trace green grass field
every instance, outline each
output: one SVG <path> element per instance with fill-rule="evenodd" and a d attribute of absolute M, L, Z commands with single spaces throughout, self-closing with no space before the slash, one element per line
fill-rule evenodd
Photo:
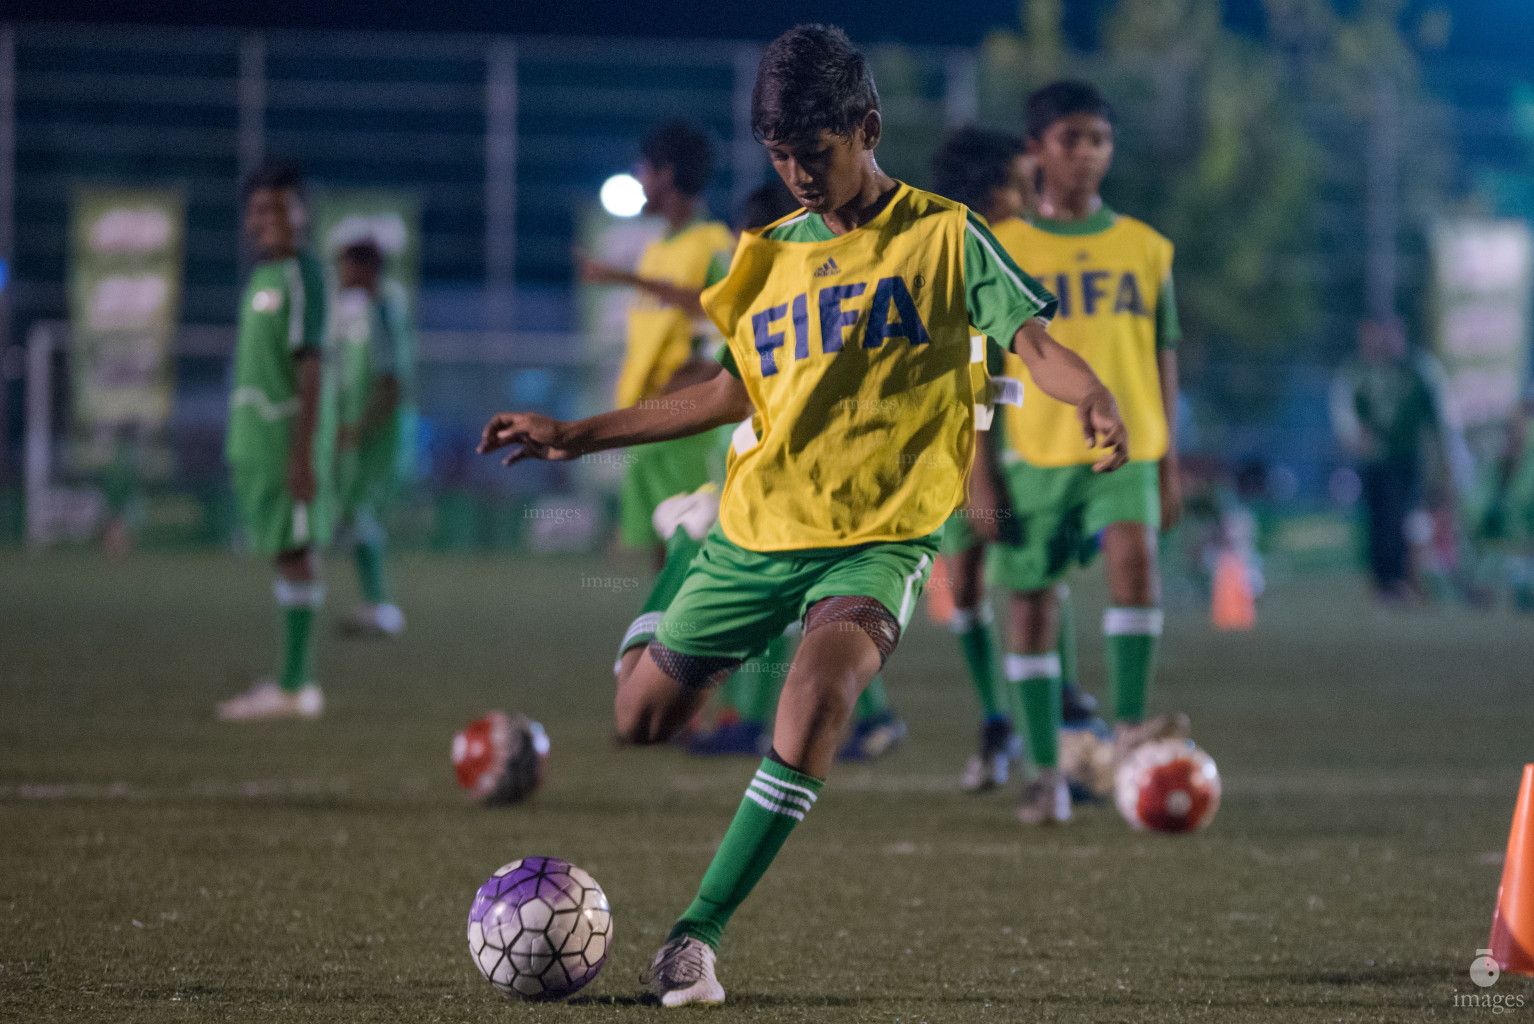
<path fill-rule="evenodd" d="M 404 559 L 395 569 L 411 632 L 395 644 L 325 641 L 321 665 L 332 712 L 318 723 L 215 724 L 211 705 L 267 669 L 275 639 L 267 571 L 217 554 L 143 556 L 112 566 L 83 551 L 33 556 L 0 551 L 0 1016 L 29 1021 L 561 1021 L 658 1019 L 636 977 L 693 891 L 755 765 L 744 759 L 698 761 L 673 750 L 616 750 L 609 741 L 612 649 L 646 585 L 595 560 Z M 912 733 L 906 745 L 880 763 L 842 768 L 724 938 L 719 973 L 731 1000 L 715 1021 L 1412 1021 L 1492 1014 L 1453 1004 L 1488 928 L 1522 762 L 1534 756 L 1534 623 L 1502 613 L 1375 611 L 1353 581 L 1308 577 L 1281 584 L 1262 606 L 1255 635 L 1216 635 L 1195 612 L 1171 613 L 1156 705 L 1184 708 L 1224 774 L 1225 801 L 1210 831 L 1190 838 L 1133 834 L 1110 808 L 1087 808 L 1069 828 L 1026 832 L 1011 819 L 1011 793 L 967 798 L 953 784 L 975 735 L 974 704 L 951 637 L 922 620 L 910 629 L 886 676 Z M 463 925 L 475 887 L 501 862 L 538 853 L 570 858 L 601 880 L 615 908 L 615 948 L 604 973 L 571 1005 L 508 1004 L 481 979 L 469 958 Z M 465 802 L 451 780 L 449 738 L 466 721 L 493 707 L 524 710 L 546 724 L 553 740 L 550 781 L 532 806 L 490 812 Z M 1090 577 L 1079 588 L 1086 681 L 1101 692 L 1100 589 Z M 354 591 L 348 565 L 333 565 L 330 613 L 344 611 Z M 1534 1005 L 1534 983 L 1505 976 L 1494 991 Z"/>

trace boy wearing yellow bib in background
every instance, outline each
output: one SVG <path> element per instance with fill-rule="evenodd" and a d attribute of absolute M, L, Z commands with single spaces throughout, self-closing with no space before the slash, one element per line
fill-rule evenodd
<path fill-rule="evenodd" d="M 1004 487 L 994 453 L 995 437 L 1003 432 L 1004 417 L 996 416 L 984 444 L 979 442 L 969 480 L 970 506 L 958 509 L 943 531 L 943 553 L 954 609 L 948 625 L 958 642 L 983 714 L 978 752 L 967 760 L 960 786 L 965 792 L 984 793 L 1008 781 L 1010 762 L 1021 757 L 1022 743 L 1014 733 L 1009 696 L 998 684 L 990 602 L 986 599 L 984 578 L 987 550 L 1002 537 L 1001 523 L 995 515 L 998 489 Z M 1037 167 L 1021 138 L 968 125 L 947 136 L 932 159 L 934 192 L 966 205 L 993 227 L 1033 213 Z M 1058 648 L 1062 667 L 1064 721 L 1073 726 L 1086 727 L 1095 721 L 1095 700 L 1075 687 L 1075 639 L 1068 586 L 1060 583 L 1058 597 L 1060 623 Z M 986 385 L 997 375 L 1009 376 L 1007 364 L 1016 360 L 1004 355 L 993 339 L 987 339 Z"/>
<path fill-rule="evenodd" d="M 1179 337 L 1172 288 L 1172 244 L 1145 224 L 1106 209 L 1097 191 L 1113 155 L 1111 109 L 1093 85 L 1059 81 L 1032 94 L 1027 103 L 1027 143 L 1040 171 L 1038 214 L 1030 221 L 1015 219 L 994 226 L 998 241 L 1058 294 L 1059 308 L 1051 333 L 1093 366 L 1120 402 L 1130 441 L 1128 466 L 1109 477 L 1090 472 L 1097 455 L 1083 442 L 1071 407 L 1033 393 L 1021 408 L 1005 409 L 1003 471 L 1018 533 L 1017 543 L 997 546 L 993 564 L 997 582 L 1011 591 L 1006 678 L 1018 687 L 1032 756 L 1041 773 L 1027 788 L 1018 815 L 1026 824 L 1069 820 L 1070 803 L 1065 780 L 1057 767 L 1061 704 L 1061 663 L 1055 649 L 1058 617 L 1055 587 L 1073 565 L 1091 556 L 1099 538 L 1106 557 L 1111 604 L 1104 617 L 1115 744 L 1120 752 L 1154 735 L 1185 730 L 1185 721 L 1145 720 L 1146 699 L 1162 622 L 1156 554 L 1158 528 L 1174 526 L 1181 509 L 1173 428 L 1177 388 L 1176 343 Z"/>
<path fill-rule="evenodd" d="M 646 196 L 644 213 L 666 220 L 667 234 L 646 246 L 632 274 L 590 260 L 582 262 L 582 278 L 589 283 L 625 285 L 638 291 L 628 315 L 626 350 L 616 389 L 615 406 L 621 408 L 652 402 L 664 404 L 670 379 L 694 354 L 700 327 L 706 328 L 699 297 L 712 271 L 727 266 L 736 239 L 724 222 L 706 220 L 700 198 L 713 172 L 712 150 L 708 135 L 693 125 L 681 121 L 662 124 L 643 139 L 637 174 Z M 657 569 L 665 562 L 665 543 L 651 522 L 658 503 L 676 494 L 690 492 L 708 482 L 715 446 L 704 435 L 633 447 L 620 495 L 620 540 L 625 546 L 652 549 Z"/>
<path fill-rule="evenodd" d="M 983 225 L 960 205 L 891 180 L 873 160 L 881 129 L 877 93 L 865 59 L 839 29 L 801 25 L 769 44 L 763 54 L 752 99 L 752 128 L 805 212 L 743 237 L 726 279 L 704 294 L 703 305 L 727 340 L 726 372 L 679 392 L 666 408 L 631 408 L 565 424 L 536 414 L 502 413 L 486 424 L 481 451 L 516 446 L 506 460 L 575 458 L 587 452 L 693 434 L 751 417 L 736 436 L 718 518 L 651 642 L 631 670 L 620 673 L 615 705 L 618 733 L 629 743 L 661 743 L 689 720 L 712 686 L 799 619 L 804 635 L 782 688 L 770 752 L 757 771 L 694 899 L 651 964 L 651 978 L 664 1007 L 724 1001 L 714 973 L 715 953 L 723 928 L 816 800 L 857 697 L 891 653 L 927 579 L 943 522 L 962 499 L 975 438 L 969 324 L 1012 344 L 1042 391 L 1076 406 L 1083 432 L 1102 445 L 1101 470 L 1117 468 L 1128 443 L 1112 397 L 1084 361 L 1048 337 L 1054 298 L 1013 264 Z"/>

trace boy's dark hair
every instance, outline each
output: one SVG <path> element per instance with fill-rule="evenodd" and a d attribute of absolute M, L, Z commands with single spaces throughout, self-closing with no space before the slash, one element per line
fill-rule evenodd
<path fill-rule="evenodd" d="M 1026 101 L 1025 122 L 1027 138 L 1039 141 L 1055 122 L 1075 114 L 1084 113 L 1102 117 L 1111 124 L 1114 118 L 1111 106 L 1095 86 L 1083 81 L 1064 80 L 1051 83 L 1032 93 Z"/>
<path fill-rule="evenodd" d="M 363 238 L 347 244 L 340 249 L 337 255 L 339 259 L 355 263 L 360 266 L 375 269 L 381 268 L 384 261 L 382 250 L 377 242 L 371 238 Z"/>
<path fill-rule="evenodd" d="M 795 143 L 817 139 L 823 129 L 845 139 L 858 129 L 868 112 L 880 109 L 878 94 L 867 60 L 840 28 L 817 24 L 795 26 L 770 43 L 763 52 L 751 98 L 751 128 L 756 140 Z"/>
<path fill-rule="evenodd" d="M 738 211 L 737 225 L 742 231 L 765 227 L 799 209 L 799 204 L 781 180 L 776 178 L 763 184 L 749 193 Z"/>
<path fill-rule="evenodd" d="M 673 172 L 673 182 L 677 190 L 690 197 L 700 195 L 707 186 L 713 172 L 713 152 L 708 135 L 691 122 L 677 120 L 665 123 L 651 130 L 642 141 L 640 149 L 642 158 L 654 168 L 670 167 Z"/>
<path fill-rule="evenodd" d="M 293 192 L 302 198 L 304 194 L 304 182 L 301 172 L 295 164 L 285 161 L 270 161 L 263 164 L 246 179 L 242 192 L 242 198 L 246 200 L 257 190 L 264 189 Z"/>
<path fill-rule="evenodd" d="M 984 129 L 971 125 L 956 129 L 945 138 L 932 160 L 933 192 L 961 203 L 983 215 L 990 204 L 993 191 L 1007 185 L 1013 160 L 1025 151 L 1023 140 L 1013 135 Z"/>

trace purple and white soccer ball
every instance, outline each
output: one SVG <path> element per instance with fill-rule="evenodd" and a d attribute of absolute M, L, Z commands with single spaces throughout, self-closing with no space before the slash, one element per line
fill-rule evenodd
<path fill-rule="evenodd" d="M 611 907 L 601 887 L 586 871 L 561 859 L 533 857 L 503 865 L 480 887 L 472 903 L 468 921 L 468 942 L 477 967 L 496 989 L 510 997 L 541 1001 L 558 1000 L 574 994 L 596 977 L 606 960 L 612 933 Z"/>

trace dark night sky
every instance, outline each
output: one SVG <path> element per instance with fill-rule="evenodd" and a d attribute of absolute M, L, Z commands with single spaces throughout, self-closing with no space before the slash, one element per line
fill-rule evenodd
<path fill-rule="evenodd" d="M 133 0 L 129 4 L 105 5 L 99 0 L 7 0 L 0 17 L 50 21 L 350 29 L 392 29 L 650 37 L 665 36 L 766 39 L 799 21 L 828 21 L 842 25 L 859 41 L 973 45 L 991 28 L 1017 24 L 1019 0 L 773 0 L 751 3 L 710 0 L 614 2 L 610 0 L 512 0 L 496 3 L 465 0 L 330 0 L 318 3 L 295 0 L 244 0 L 238 3 L 185 0 Z M 1452 9 L 1455 26 L 1449 49 L 1451 56 L 1521 62 L 1534 68 L 1528 40 L 1534 37 L 1534 4 L 1526 0 L 1409 0 L 1409 12 L 1440 4 Z M 1089 47 L 1094 10 L 1109 0 L 1067 0 L 1067 29 L 1077 44 Z M 1225 0 L 1227 22 L 1246 31 L 1262 31 L 1262 0 Z M 1355 7 L 1360 0 L 1334 0 L 1344 9 Z"/>

